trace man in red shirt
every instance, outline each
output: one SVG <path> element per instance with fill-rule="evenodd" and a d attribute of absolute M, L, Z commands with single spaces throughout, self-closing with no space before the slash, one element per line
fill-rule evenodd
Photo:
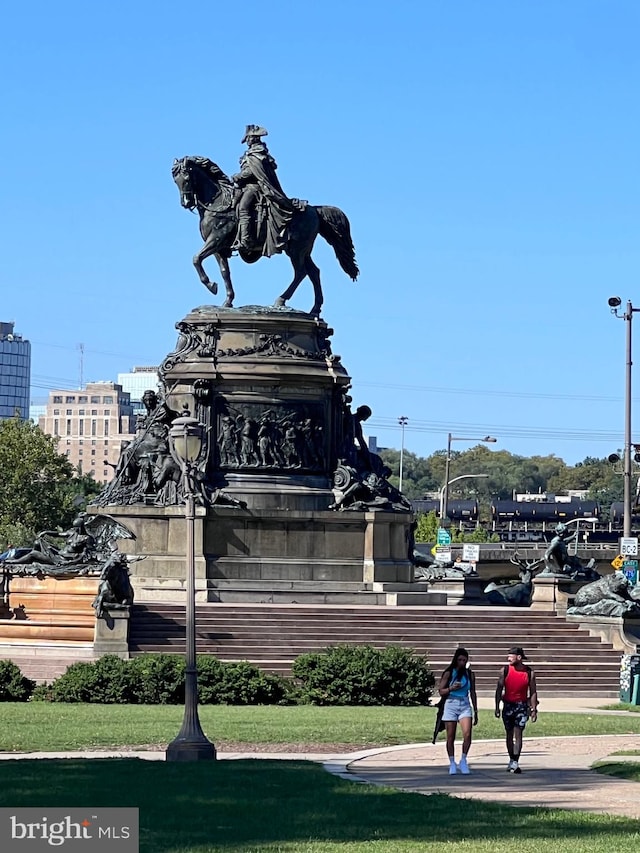
<path fill-rule="evenodd" d="M 522 662 L 527 659 L 523 647 L 512 647 L 507 654 L 507 665 L 501 669 L 495 693 L 495 716 L 500 717 L 500 702 L 503 701 L 502 717 L 506 733 L 506 744 L 510 759 L 507 770 L 512 773 L 521 774 L 519 760 L 522 749 L 523 732 L 529 717 L 534 723 L 537 719 L 538 702 L 535 675 L 532 669 Z"/>

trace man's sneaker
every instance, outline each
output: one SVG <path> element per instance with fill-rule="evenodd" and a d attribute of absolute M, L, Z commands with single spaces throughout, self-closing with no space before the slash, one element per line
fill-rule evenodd
<path fill-rule="evenodd" d="M 516 765 L 512 772 L 515 774 L 521 774 L 522 772 L 521 768 L 520 767 L 516 761 Z"/>
<path fill-rule="evenodd" d="M 449 771 L 449 775 L 456 775 L 457 771 L 457 768 L 455 762 L 451 762 L 450 764 Z"/>
<path fill-rule="evenodd" d="M 507 772 L 514 773 L 518 767 L 518 762 L 514 760 L 510 760 L 510 761 L 507 768 Z"/>
<path fill-rule="evenodd" d="M 468 764 L 465 758 L 462 758 L 458 766 L 459 772 L 465 775 L 469 775 L 471 772 L 469 768 Z"/>

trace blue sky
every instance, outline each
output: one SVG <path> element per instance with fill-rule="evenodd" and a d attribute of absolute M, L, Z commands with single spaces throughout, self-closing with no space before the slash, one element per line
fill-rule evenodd
<path fill-rule="evenodd" d="M 400 446 L 399 416 L 406 416 L 405 448 L 424 456 L 446 445 L 447 432 L 472 438 L 495 434 L 498 448 L 525 455 L 554 453 L 572 464 L 588 455 L 604 456 L 622 446 L 624 421 L 625 323 L 609 314 L 608 296 L 635 299 L 640 257 L 640 181 L 637 173 L 640 5 L 632 0 L 433 0 L 285 2 L 226 4 L 183 2 L 36 2 L 5 7 L 0 73 L 3 84 L 2 183 L 1 320 L 16 320 L 16 331 L 33 341 L 33 396 L 45 396 L 49 388 L 78 386 L 81 343 L 83 380 L 115 379 L 118 372 L 160 361 L 176 342 L 175 321 L 211 298 L 192 269 L 191 258 L 200 245 L 196 218 L 182 209 L 169 170 L 175 156 L 208 155 L 230 174 L 236 170 L 245 123 L 263 123 L 285 192 L 313 203 L 338 205 L 350 218 L 361 276 L 353 285 L 320 238 L 314 252 L 325 286 L 324 318 L 334 330 L 333 346 L 353 378 L 353 401 L 373 408 L 370 430 L 383 446 Z M 231 262 L 237 305 L 272 302 L 291 279 L 287 258 L 277 257 L 252 266 Z M 313 302 L 310 284 L 302 284 L 290 305 L 307 311 Z"/>

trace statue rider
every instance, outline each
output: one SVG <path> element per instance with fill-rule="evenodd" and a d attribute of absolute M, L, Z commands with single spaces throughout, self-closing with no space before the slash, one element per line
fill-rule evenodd
<path fill-rule="evenodd" d="M 252 250 L 261 249 L 262 255 L 269 257 L 283 250 L 285 241 L 284 233 L 296 209 L 295 203 L 286 196 L 276 174 L 277 164 L 262 139 L 269 132 L 264 128 L 254 124 L 246 126 L 245 134 L 241 142 L 248 145 L 247 150 L 240 159 L 240 172 L 232 177 L 233 182 L 242 191 L 237 203 L 238 221 L 238 232 L 233 248 L 237 249 Z M 261 225 L 263 216 L 266 216 L 266 233 L 263 241 L 261 237 Z"/>

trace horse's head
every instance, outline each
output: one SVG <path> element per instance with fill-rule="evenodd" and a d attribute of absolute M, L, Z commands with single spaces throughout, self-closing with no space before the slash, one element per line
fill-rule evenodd
<path fill-rule="evenodd" d="M 197 201 L 192 161 L 187 157 L 174 160 L 172 167 L 172 175 L 180 193 L 180 202 L 183 207 L 192 210 L 196 207 Z"/>
<path fill-rule="evenodd" d="M 208 204 L 219 193 L 222 186 L 231 185 L 230 180 L 215 163 L 207 158 L 199 156 L 193 156 L 174 160 L 172 167 L 172 176 L 180 192 L 180 201 L 182 206 L 190 210 L 196 208 L 198 202 Z"/>

